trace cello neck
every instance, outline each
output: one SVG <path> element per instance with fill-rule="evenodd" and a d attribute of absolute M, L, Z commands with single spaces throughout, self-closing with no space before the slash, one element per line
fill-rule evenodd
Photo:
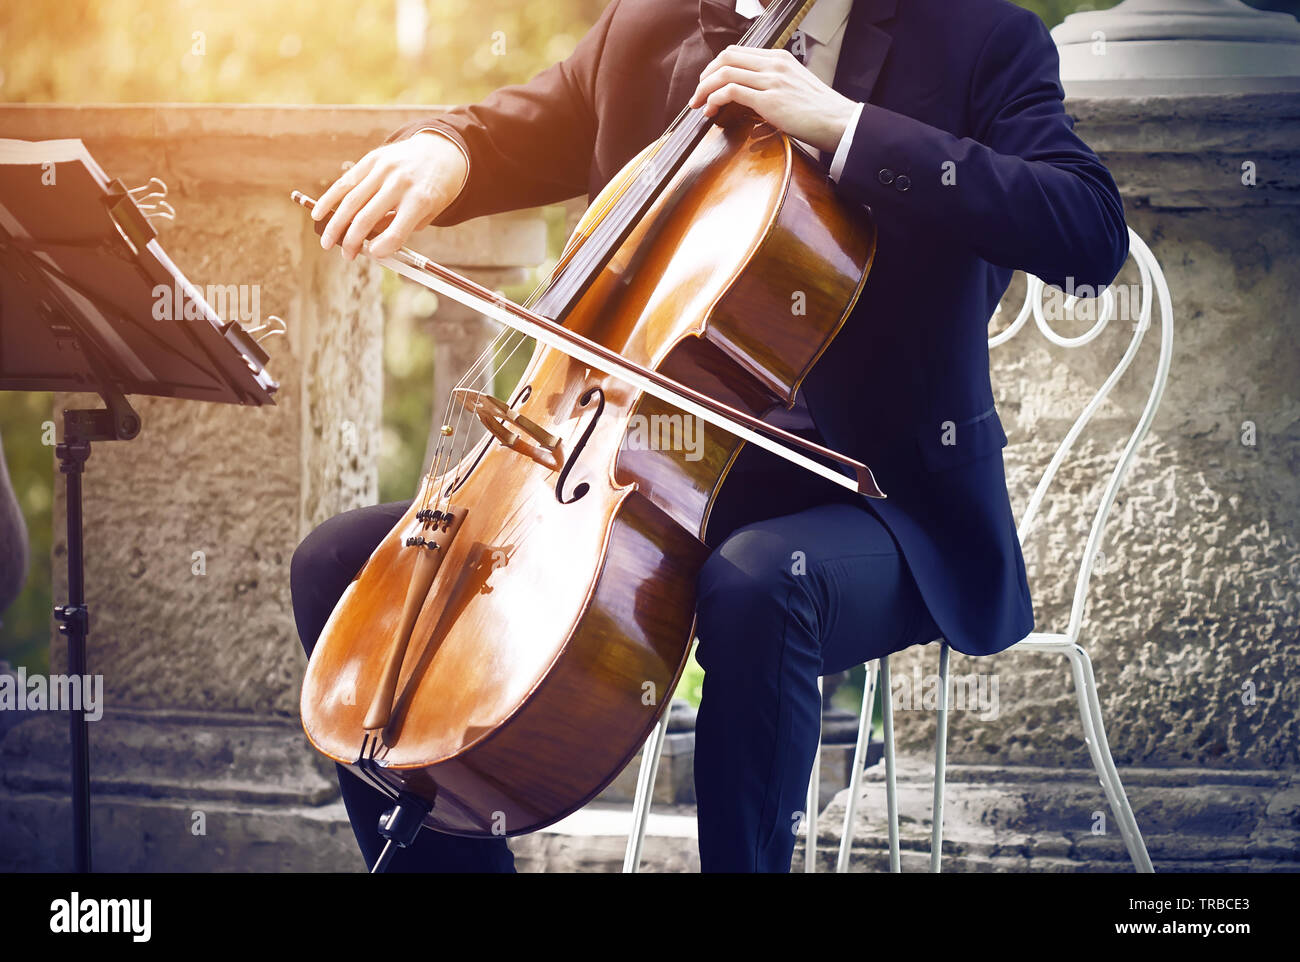
<path fill-rule="evenodd" d="M 682 111 L 662 136 L 659 148 L 648 156 L 631 184 L 603 216 L 591 234 L 562 266 L 544 290 L 528 305 L 535 312 L 553 320 L 561 320 L 586 291 L 658 197 L 713 124 L 702 108 L 689 108 Z M 756 18 L 739 42 L 741 46 L 770 48 L 783 45 L 817 0 L 773 0 L 761 17 Z"/>

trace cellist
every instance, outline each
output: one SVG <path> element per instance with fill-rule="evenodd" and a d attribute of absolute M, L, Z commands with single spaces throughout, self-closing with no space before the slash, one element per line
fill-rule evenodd
<path fill-rule="evenodd" d="M 595 193 L 689 104 L 712 114 L 731 103 L 748 108 L 818 157 L 846 205 L 871 212 L 878 231 L 877 257 L 852 315 L 806 380 L 792 410 L 780 408 L 767 418 L 872 466 L 888 500 L 855 496 L 751 446 L 744 448 L 709 519 L 710 556 L 697 583 L 697 659 L 706 672 L 694 747 L 700 862 L 703 871 L 788 871 L 818 737 L 821 708 L 817 677 L 940 638 L 965 655 L 993 655 L 1033 629 L 1033 609 L 1006 486 L 1001 449 L 1006 442 L 991 387 L 986 323 L 1017 268 L 1055 285 L 1109 285 L 1127 256 L 1127 228 L 1115 182 L 1064 113 L 1055 46 L 1038 16 L 1003 0 L 817 0 L 786 51 L 733 46 L 763 0 L 613 0 L 570 57 L 526 83 L 398 130 L 337 180 L 322 196 L 312 216 L 327 220 L 320 243 L 352 260 L 380 218 L 395 210 L 393 222 L 370 244 L 373 256 L 390 255 L 416 229 Z M 293 556 L 291 579 L 296 626 L 308 652 L 346 586 L 410 503 L 400 502 L 347 511 L 313 530 Z M 427 831 L 393 858 L 389 871 L 509 871 L 514 863 L 504 839 L 467 839 Z M 343 768 L 342 794 L 368 866 L 382 847 L 374 826 L 388 801 Z"/>

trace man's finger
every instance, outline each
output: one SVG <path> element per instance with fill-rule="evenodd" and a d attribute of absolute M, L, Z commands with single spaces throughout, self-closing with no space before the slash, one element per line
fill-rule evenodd
<path fill-rule="evenodd" d="M 347 233 L 341 243 L 342 248 L 350 258 L 354 257 L 361 251 L 362 245 L 372 230 L 388 213 L 400 199 L 402 191 L 398 184 L 390 181 L 383 184 L 353 219 Z"/>
<path fill-rule="evenodd" d="M 335 244 L 349 227 L 355 214 L 374 196 L 385 178 L 378 170 L 372 170 L 360 183 L 350 189 L 334 210 L 321 235 L 321 247 L 327 251 Z"/>
<path fill-rule="evenodd" d="M 318 221 L 333 209 L 340 199 L 357 184 L 369 172 L 373 162 L 373 152 L 366 155 L 337 178 L 333 184 L 324 192 L 313 207 L 311 215 L 313 219 Z"/>
<path fill-rule="evenodd" d="M 764 91 L 735 83 L 730 83 L 719 88 L 707 97 L 705 114 L 711 117 L 726 104 L 733 103 L 748 107 L 762 116 L 762 112 L 759 106 Z"/>
<path fill-rule="evenodd" d="M 771 50 L 763 48 L 733 46 L 725 49 L 707 65 L 701 75 L 701 79 L 725 67 L 739 67 L 754 70 L 769 70 L 782 59 L 783 50 Z"/>
<path fill-rule="evenodd" d="M 370 253 L 372 257 L 380 258 L 389 256 L 402 246 L 408 236 L 434 216 L 434 205 L 429 204 L 424 195 L 409 190 L 401 200 L 391 224 L 371 242 Z"/>
<path fill-rule="evenodd" d="M 769 89 L 774 83 L 769 73 L 731 66 L 722 68 L 707 77 L 702 79 L 690 102 L 690 107 L 697 107 L 705 103 L 713 93 L 729 84 L 737 84 L 759 90 Z"/>

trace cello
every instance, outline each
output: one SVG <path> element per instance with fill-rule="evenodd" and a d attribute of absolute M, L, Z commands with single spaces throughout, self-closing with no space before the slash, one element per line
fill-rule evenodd
<path fill-rule="evenodd" d="M 523 305 L 512 302 L 405 247 L 379 263 L 504 323 L 505 329 L 452 390 L 432 461 L 410 507 L 347 587 L 321 633 L 304 674 L 300 706 L 303 728 L 312 746 L 394 800 L 380 830 L 390 841 L 375 870 L 423 827 L 463 836 L 520 835 L 546 827 L 589 802 L 626 766 L 667 708 L 693 640 L 695 580 L 709 552 L 703 540 L 711 508 L 743 444 L 757 445 L 860 495 L 884 497 L 867 466 L 760 420 L 775 405 L 793 406 L 799 385 L 849 316 L 865 281 L 875 249 L 875 230 L 866 212 L 844 208 L 816 163 L 783 134 L 749 114 L 721 124 L 689 108 L 606 185 L 582 217 L 551 275 Z M 777 0 L 749 28 L 742 45 L 782 47 L 814 0 Z M 639 443 L 646 424 L 683 430 L 694 417 L 703 445 Z M 532 337 L 536 345 L 517 384 L 502 398 L 494 390 L 497 373 Z M 315 201 L 295 191 L 293 200 L 309 208 Z"/>

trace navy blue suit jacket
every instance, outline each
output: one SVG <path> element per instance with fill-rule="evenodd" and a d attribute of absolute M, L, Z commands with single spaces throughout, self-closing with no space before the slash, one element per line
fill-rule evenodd
<path fill-rule="evenodd" d="M 1075 134 L 1063 108 L 1056 49 L 1038 16 L 1002 0 L 855 0 L 846 29 L 834 86 L 865 104 L 838 187 L 846 202 L 870 209 L 879 232 L 876 259 L 853 313 L 803 385 L 809 409 L 825 443 L 870 465 L 889 499 L 869 503 L 897 540 L 931 613 L 951 646 L 968 654 L 990 654 L 1017 642 L 1033 629 L 1033 610 L 1005 482 L 1001 449 L 1007 443 L 991 390 L 986 324 L 1016 268 L 1032 272 L 1052 284 L 1107 285 L 1127 258 L 1127 230 L 1116 184 L 1096 156 Z M 389 140 L 432 125 L 464 145 L 472 163 L 465 189 L 434 224 L 446 225 L 484 214 L 595 193 L 681 111 L 721 38 L 700 25 L 735 16 L 732 0 L 613 0 L 570 57 L 523 85 L 502 88 L 481 102 L 400 129 Z"/>

